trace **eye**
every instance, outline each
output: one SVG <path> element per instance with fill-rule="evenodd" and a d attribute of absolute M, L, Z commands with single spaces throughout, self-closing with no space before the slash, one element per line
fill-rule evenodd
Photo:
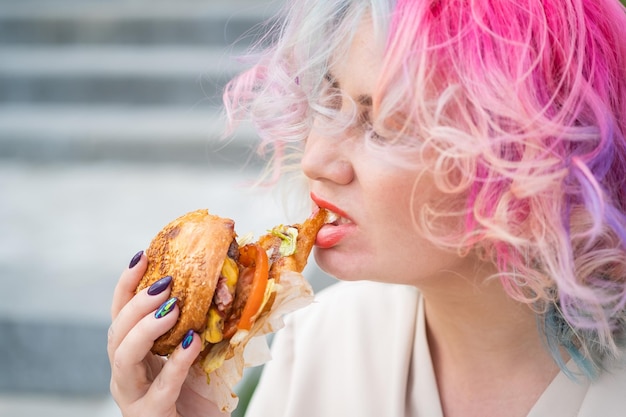
<path fill-rule="evenodd" d="M 386 138 L 378 133 L 374 128 L 372 124 L 368 123 L 365 127 L 365 130 L 367 138 L 375 142 L 380 143 L 386 142 Z"/>
<path fill-rule="evenodd" d="M 359 119 L 358 121 L 367 139 L 376 142 L 381 143 L 386 141 L 386 138 L 378 133 L 374 127 L 373 123 L 372 123 L 369 109 L 362 111 L 359 115 Z"/>

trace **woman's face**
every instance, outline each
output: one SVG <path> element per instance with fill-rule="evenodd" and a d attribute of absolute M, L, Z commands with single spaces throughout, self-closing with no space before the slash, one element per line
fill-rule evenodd
<path fill-rule="evenodd" d="M 416 233 L 411 210 L 417 213 L 424 204 L 437 198 L 437 193 L 427 175 L 422 175 L 416 156 L 414 164 L 396 165 L 382 158 L 380 154 L 366 147 L 365 136 L 372 133 L 370 124 L 371 100 L 378 74 L 381 70 L 382 52 L 375 48 L 376 43 L 369 21 L 365 19 L 353 40 L 348 54 L 330 69 L 329 82 L 342 91 L 343 99 L 336 105 L 343 112 L 357 111 L 358 120 L 340 135 L 322 133 L 324 129 L 316 129 L 308 136 L 301 165 L 309 180 L 312 198 L 318 206 L 327 208 L 341 216 L 337 224 L 324 226 L 317 238 L 315 256 L 318 266 L 338 279 L 351 280 L 362 279 L 415 285 L 444 271 L 462 273 L 470 264 L 470 259 L 461 259 L 455 254 L 437 248 Z"/>

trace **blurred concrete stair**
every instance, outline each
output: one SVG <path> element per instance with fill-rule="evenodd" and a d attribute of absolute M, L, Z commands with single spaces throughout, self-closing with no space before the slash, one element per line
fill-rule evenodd
<path fill-rule="evenodd" d="M 90 159 L 114 158 L 123 159 L 177 159 L 183 162 L 207 162 L 207 145 L 223 132 L 218 117 L 222 87 L 237 69 L 233 56 L 243 51 L 254 37 L 254 28 L 271 14 L 271 2 L 250 0 L 111 0 L 107 1 L 91 0 L 0 0 L 0 156 L 29 160 Z M 251 137 L 244 129 L 230 146 L 247 145 Z M 154 142 L 158 149 L 146 146 Z"/>
<path fill-rule="evenodd" d="M 120 268 L 163 224 L 186 210 L 210 205 L 207 196 L 225 195 L 236 181 L 247 181 L 245 174 L 219 168 L 220 162 L 238 159 L 253 138 L 251 132 L 242 129 L 222 155 L 211 152 L 222 146 L 214 144 L 222 129 L 219 119 L 220 91 L 225 81 L 238 69 L 230 57 L 244 49 L 251 39 L 250 30 L 271 15 L 275 3 L 255 0 L 0 0 L 0 272 L 4 301 L 0 305 L 0 415 L 28 416 L 15 407 L 5 409 L 2 395 L 28 395 L 39 393 L 55 395 L 102 396 L 108 393 L 109 375 L 105 349 L 109 299 Z M 241 199 L 211 205 L 229 213 L 245 207 Z M 221 169 L 213 181 L 207 180 L 205 169 Z M 267 222 L 269 214 L 255 213 L 258 222 Z M 134 231 L 125 230 L 130 218 L 135 220 Z M 169 200 L 159 201 L 161 194 L 169 196 Z"/>

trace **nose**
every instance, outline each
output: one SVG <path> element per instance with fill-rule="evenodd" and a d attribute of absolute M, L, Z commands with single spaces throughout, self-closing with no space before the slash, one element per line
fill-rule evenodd
<path fill-rule="evenodd" d="M 301 167 L 304 173 L 309 179 L 319 181 L 329 181 L 337 184 L 344 185 L 348 184 L 353 181 L 355 174 L 353 166 L 346 148 L 346 144 L 337 138 L 322 134 L 313 132 L 308 136 L 301 162 Z"/>

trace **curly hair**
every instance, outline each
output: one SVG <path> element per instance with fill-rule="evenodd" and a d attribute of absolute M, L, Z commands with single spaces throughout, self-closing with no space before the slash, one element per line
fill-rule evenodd
<path fill-rule="evenodd" d="M 261 137 L 261 149 L 273 146 L 276 169 L 287 167 L 308 134 L 316 117 L 341 120 L 325 102 L 325 73 L 342 51 L 365 15 L 370 16 L 383 51 L 383 70 L 372 98 L 376 123 L 390 141 L 370 144 L 400 158 L 408 148 L 423 155 L 422 161 L 446 199 L 415 209 L 416 224 L 434 242 L 463 254 L 475 250 L 498 266 L 498 277 L 509 296 L 532 307 L 556 362 L 569 374 L 559 351 L 564 347 L 587 376 L 594 377 L 605 359 L 618 356 L 626 328 L 626 11 L 618 0 L 417 0 L 326 1 L 300 0 L 285 7 L 285 15 L 255 57 L 256 65 L 230 82 L 224 96 L 227 113 L 233 125 L 245 115 L 251 118 Z M 449 228 L 451 218 L 459 227 Z"/>

